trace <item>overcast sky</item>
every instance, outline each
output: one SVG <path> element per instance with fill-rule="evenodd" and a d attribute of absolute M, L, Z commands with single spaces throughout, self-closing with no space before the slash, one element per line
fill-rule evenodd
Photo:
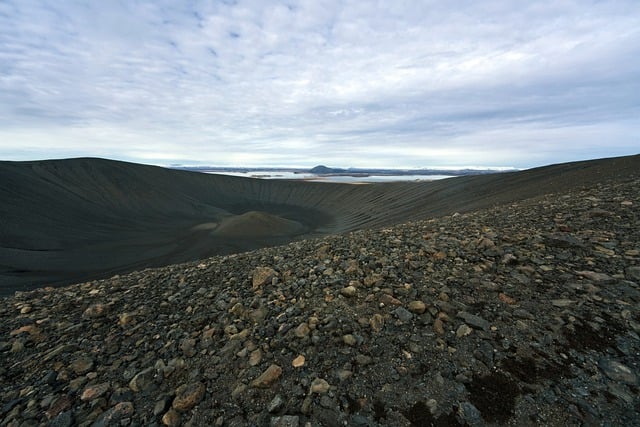
<path fill-rule="evenodd" d="M 16 160 L 94 156 L 157 164 L 197 164 L 255 166 L 313 166 L 319 163 L 342 167 L 512 166 L 520 168 L 559 162 L 640 153 L 640 0 L 443 1 L 264 1 L 69 1 L 0 0 L 0 160 Z"/>

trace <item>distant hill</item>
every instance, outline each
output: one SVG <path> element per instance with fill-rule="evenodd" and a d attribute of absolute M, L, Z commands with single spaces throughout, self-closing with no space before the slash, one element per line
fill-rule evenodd
<path fill-rule="evenodd" d="M 329 174 L 344 173 L 348 171 L 346 169 L 334 168 L 330 168 L 326 166 L 322 165 L 318 165 L 308 171 L 311 173 L 321 175 Z"/>
<path fill-rule="evenodd" d="M 620 180 L 640 172 L 640 156 L 625 157 L 554 165 L 518 172 L 460 177 L 430 182 L 403 182 L 385 184 L 355 185 L 292 181 L 265 180 L 213 175 L 93 158 L 24 162 L 0 162 L 0 294 L 47 285 L 62 285 L 149 267 L 165 265 L 285 243 L 291 240 L 386 226 L 412 220 L 469 211 L 558 191 L 588 186 L 603 180 Z"/>

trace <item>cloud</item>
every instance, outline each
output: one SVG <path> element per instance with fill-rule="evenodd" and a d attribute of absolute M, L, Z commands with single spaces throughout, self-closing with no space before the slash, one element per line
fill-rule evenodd
<path fill-rule="evenodd" d="M 0 158 L 15 159 L 92 155 L 155 163 L 186 162 L 265 165 L 334 163 L 339 166 L 419 166 L 479 162 L 523 167 L 572 159 L 639 152 L 640 115 L 640 4 L 633 0 L 514 3 L 501 1 L 471 2 L 381 2 L 355 1 L 281 2 L 277 1 L 175 2 L 59 2 L 50 4 L 29 0 L 8 0 L 0 5 Z"/>

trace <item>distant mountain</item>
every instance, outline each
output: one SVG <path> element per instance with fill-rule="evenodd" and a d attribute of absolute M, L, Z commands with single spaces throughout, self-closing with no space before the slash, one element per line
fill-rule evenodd
<path fill-rule="evenodd" d="M 308 171 L 311 173 L 319 175 L 344 173 L 349 172 L 345 169 L 337 168 L 332 168 L 322 165 L 318 165 Z"/>

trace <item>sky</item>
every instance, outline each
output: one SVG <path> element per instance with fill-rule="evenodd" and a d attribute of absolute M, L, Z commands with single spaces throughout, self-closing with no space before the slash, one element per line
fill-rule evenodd
<path fill-rule="evenodd" d="M 349 1 L 335 0 L 285 1 L 256 0 L 220 1 L 72 1 L 0 0 L 0 160 L 27 160 L 75 157 L 101 157 L 160 165 L 273 166 L 397 167 L 402 168 L 456 166 L 509 167 L 524 168 L 561 162 L 640 153 L 640 0 L 544 0 L 536 1 L 484 0 Z"/>

